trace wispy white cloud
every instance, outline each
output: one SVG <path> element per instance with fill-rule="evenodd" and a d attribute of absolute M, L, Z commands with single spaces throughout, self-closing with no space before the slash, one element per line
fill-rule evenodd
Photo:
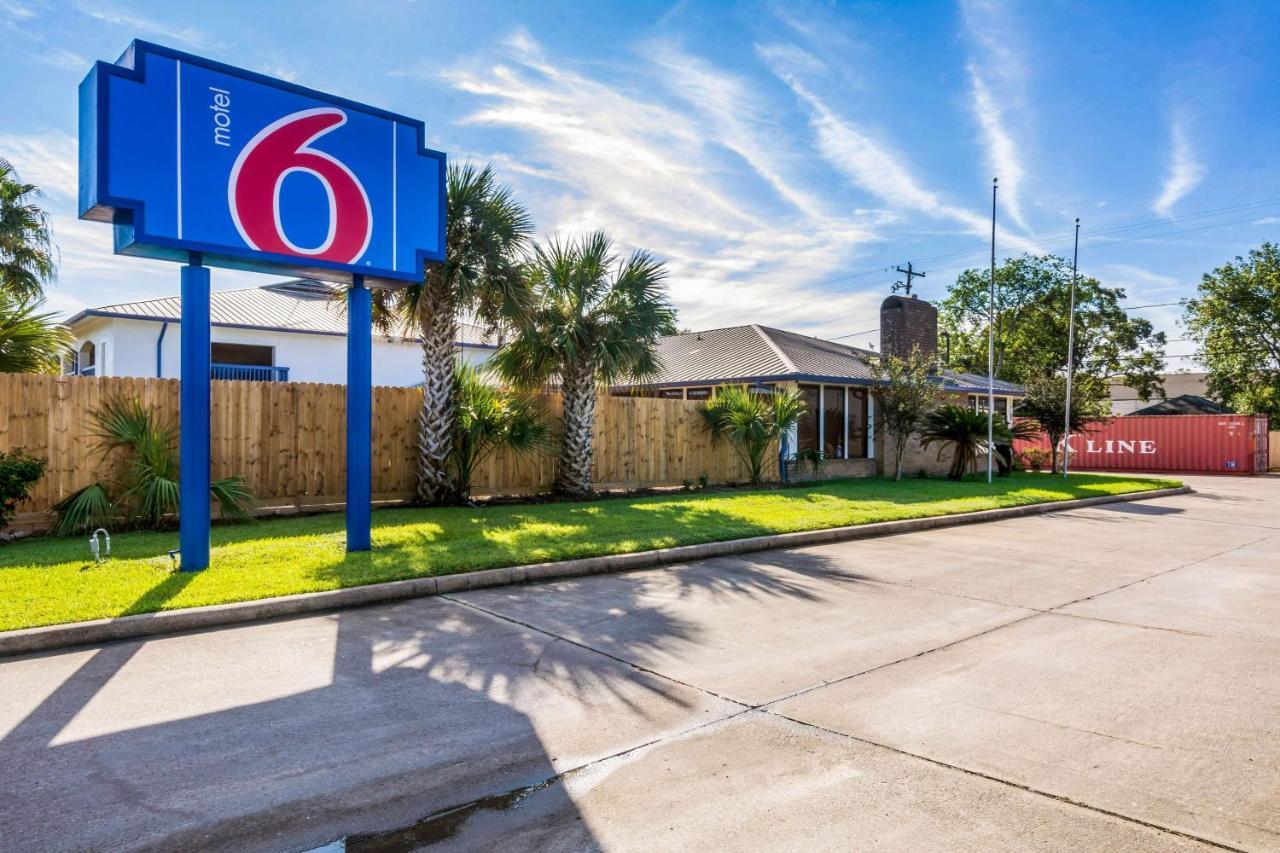
<path fill-rule="evenodd" d="M 1160 194 L 1152 204 L 1153 211 L 1162 216 L 1171 216 L 1177 202 L 1197 187 L 1208 172 L 1193 147 L 1186 125 L 1185 116 L 1179 111 L 1174 114 L 1169 127 L 1169 151 L 1165 177 Z"/>
<path fill-rule="evenodd" d="M 765 321 L 832 335 L 874 323 L 879 296 L 821 287 L 822 279 L 838 276 L 889 217 L 882 212 L 857 211 L 797 179 L 768 108 L 743 81 L 667 42 L 645 44 L 639 61 L 608 78 L 548 59 L 528 32 L 519 31 L 503 43 L 499 60 L 454 67 L 442 75 L 451 86 L 479 102 L 461 121 L 467 126 L 502 129 L 504 150 L 487 159 L 515 164 L 502 175 L 516 184 L 546 230 L 571 235 L 602 227 L 612 232 L 623 248 L 646 247 L 666 257 L 682 325 L 705 327 Z M 777 200 L 761 202 L 758 188 L 768 188 Z"/>
<path fill-rule="evenodd" d="M 1010 22 L 1009 12 L 999 0 L 965 0 L 961 5 L 967 40 L 973 47 L 967 69 L 970 85 L 970 110 L 979 126 L 986 149 L 988 166 L 999 178 L 1006 212 L 1020 229 L 1029 230 L 1022 209 L 1022 187 L 1025 174 L 1021 149 L 1009 127 L 1005 104 L 1013 106 L 1024 116 L 1027 112 L 1025 94 L 1026 65 L 1021 53 L 1015 46 L 1024 42 L 1025 38 Z"/>
<path fill-rule="evenodd" d="M 77 143 L 73 137 L 61 131 L 48 131 L 30 135 L 0 133 L 0 154 L 12 163 L 24 182 L 38 185 L 44 193 L 66 199 L 74 199 L 77 192 Z"/>
<path fill-rule="evenodd" d="M 1258 226 L 1263 226 L 1267 225 L 1280 224 L 1280 216 L 1267 216 L 1254 220 L 1251 224 Z"/>
<path fill-rule="evenodd" d="M 48 48 L 38 51 L 37 56 L 41 63 L 58 68 L 84 73 L 88 71 L 92 63 L 81 55 L 73 51 L 62 48 Z"/>
<path fill-rule="evenodd" d="M 101 22 L 124 28 L 136 34 L 164 37 L 194 47 L 207 45 L 209 41 L 208 35 L 203 31 L 195 27 L 185 26 L 175 26 L 163 21 L 146 16 L 119 5 L 102 0 L 94 0 L 90 2 L 80 0 L 76 4 L 76 9 L 83 14 Z"/>

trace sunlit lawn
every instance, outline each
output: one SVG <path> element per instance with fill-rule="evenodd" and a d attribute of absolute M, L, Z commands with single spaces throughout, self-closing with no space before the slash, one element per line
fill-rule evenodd
<path fill-rule="evenodd" d="M 947 514 L 1173 486 L 1177 481 L 1088 474 L 1072 475 L 1068 482 L 1043 474 L 1017 474 L 990 487 L 980 478 L 956 484 L 942 480 L 845 480 L 777 490 L 680 493 L 656 497 L 472 508 L 382 510 L 374 514 L 373 553 L 347 554 L 344 550 L 344 518 L 339 514 L 268 520 L 251 525 L 214 527 L 211 568 L 199 573 L 174 573 L 166 551 L 177 547 L 177 531 L 119 533 L 112 537 L 113 558 L 101 566 L 90 563 L 86 537 L 33 539 L 0 547 L 0 630 L 237 601 L 514 565 L 627 552 L 761 535 Z"/>

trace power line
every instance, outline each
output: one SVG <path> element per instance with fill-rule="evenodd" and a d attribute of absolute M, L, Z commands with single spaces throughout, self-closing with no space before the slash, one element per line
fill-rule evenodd
<path fill-rule="evenodd" d="M 1090 232 L 1086 239 L 1164 224 L 1188 221 L 1222 214 L 1258 209 L 1280 204 L 1280 198 L 1191 212 L 1177 216 L 1123 224 Z M 1214 223 L 1197 228 L 1121 240 L 1107 241 L 1100 245 L 1113 245 L 1198 230 L 1253 221 L 1253 216 L 1245 219 L 1221 223 Z M 821 286 L 893 271 L 892 267 L 886 266 L 863 270 L 817 282 L 814 286 Z M 967 250 L 917 259 L 921 264 L 963 257 L 986 255 L 986 248 L 982 250 Z M 1068 233 L 1047 236 L 1034 241 L 1045 243 L 1068 238 L 1072 235 Z M 959 266 L 934 270 L 934 273 L 966 268 Z"/>

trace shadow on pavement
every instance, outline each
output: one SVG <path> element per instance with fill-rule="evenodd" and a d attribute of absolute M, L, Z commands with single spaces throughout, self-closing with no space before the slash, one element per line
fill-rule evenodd
<path fill-rule="evenodd" d="M 349 849 L 413 850 L 464 831 L 471 815 L 489 808 L 518 808 L 530 790 L 557 817 L 556 840 L 579 850 L 595 847 L 590 828 L 555 779 L 567 769 L 723 716 L 735 707 L 589 650 L 446 600 L 424 599 L 330 614 L 100 647 L 42 697 L 34 668 L 63 665 L 84 651 L 0 661 L 0 687 L 26 697 L 33 709 L 0 735 L 0 763 L 6 778 L 0 817 L 6 836 L 41 850 L 272 850 L 309 848 L 351 835 Z M 696 589 L 718 596 L 817 596 L 808 579 L 859 582 L 860 575 L 839 571 L 819 555 L 784 551 L 760 566 L 695 564 L 670 569 L 684 593 Z M 641 614 L 645 629 L 625 640 L 627 654 L 660 651 L 673 655 L 699 639 L 696 627 L 613 590 L 609 619 Z M 384 833 L 419 822 L 433 815 L 428 836 Z"/>

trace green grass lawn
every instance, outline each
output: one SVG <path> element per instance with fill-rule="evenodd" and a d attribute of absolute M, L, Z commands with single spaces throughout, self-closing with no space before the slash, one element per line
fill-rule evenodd
<path fill-rule="evenodd" d="M 1172 480 L 1075 474 L 1066 482 L 1048 475 L 1016 474 L 988 487 L 984 480 L 844 480 L 778 490 L 678 493 L 668 496 L 470 508 L 380 510 L 373 515 L 372 553 L 345 553 L 342 514 L 276 519 L 247 525 L 214 527 L 211 568 L 198 574 L 173 572 L 166 551 L 177 546 L 177 531 L 120 533 L 112 537 L 113 558 L 100 566 L 90 563 L 86 537 L 31 539 L 0 547 L 0 630 L 230 602 L 490 568 L 644 550 L 761 535 L 982 510 L 1081 497 L 1141 491 L 1180 485 Z"/>

